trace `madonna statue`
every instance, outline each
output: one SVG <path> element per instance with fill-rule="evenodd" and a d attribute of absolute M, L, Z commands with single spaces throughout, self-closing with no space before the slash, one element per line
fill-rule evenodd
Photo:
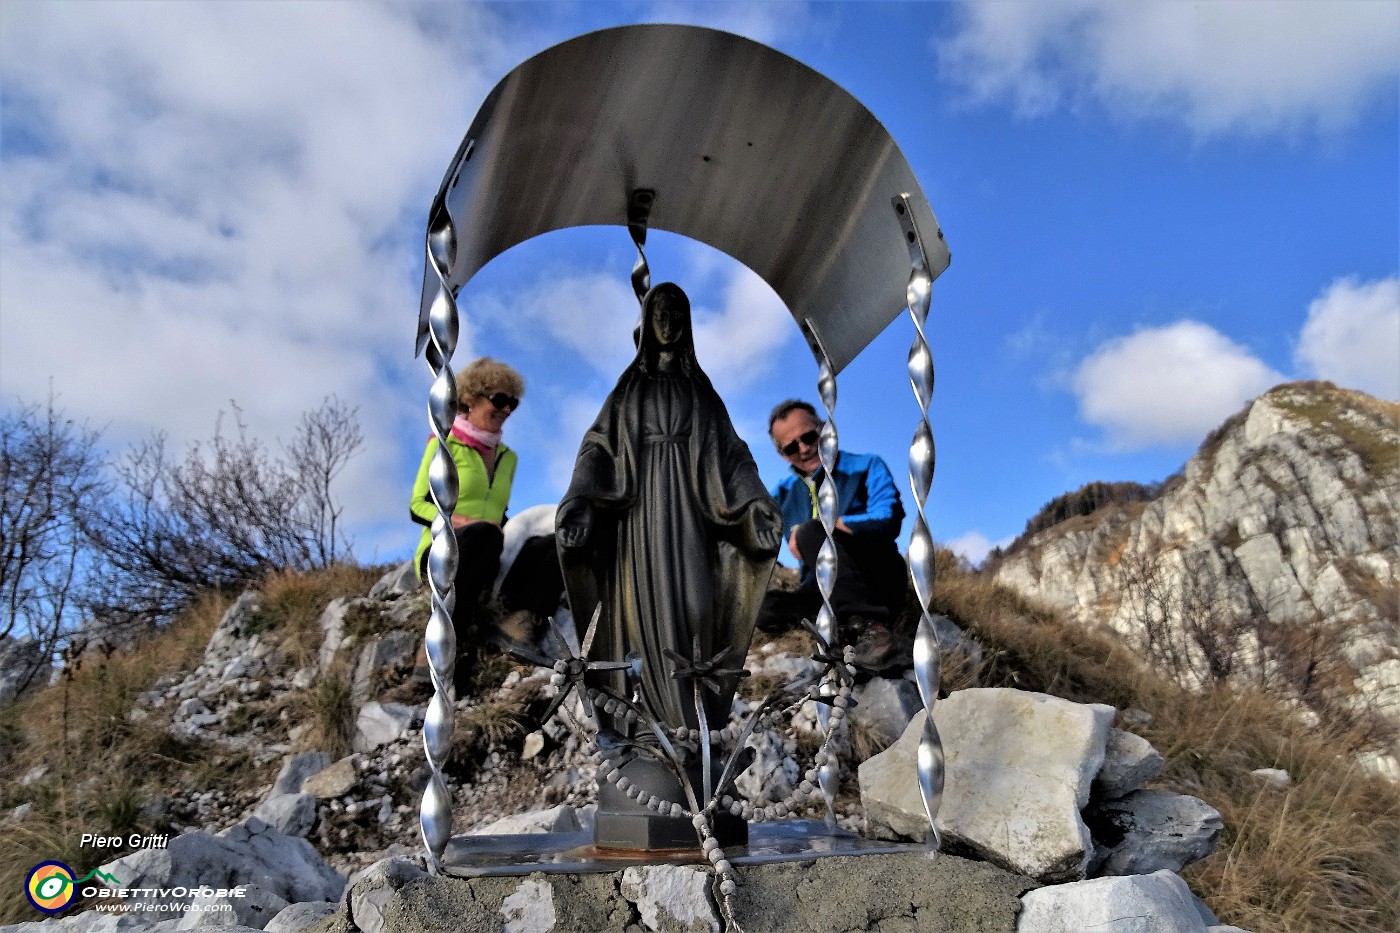
<path fill-rule="evenodd" d="M 762 483 L 747 445 L 736 435 L 725 406 L 696 359 L 688 298 L 678 286 L 664 282 L 646 293 L 636 357 L 622 375 L 581 444 L 571 484 L 558 508 L 556 529 L 573 616 L 584 621 L 603 606 L 589 660 L 621 660 L 635 652 L 641 659 L 640 687 L 646 704 L 667 727 L 698 727 L 693 683 L 673 676 L 679 664 L 705 662 L 729 648 L 721 668 L 742 669 L 758 610 L 781 543 L 781 515 Z M 710 728 L 720 728 L 728 719 L 738 675 L 729 672 L 701 692 Z M 624 696 L 629 693 L 623 671 L 591 672 L 594 682 Z M 609 786 L 601 787 L 597 842 L 606 845 Z M 639 848 L 664 847 L 646 832 L 610 844 Z M 683 803 L 678 786 L 651 791 Z M 695 844 L 689 822 L 681 819 L 680 836 Z M 632 764 L 650 766 L 644 755 Z M 623 731 L 621 722 L 603 721 Z"/>

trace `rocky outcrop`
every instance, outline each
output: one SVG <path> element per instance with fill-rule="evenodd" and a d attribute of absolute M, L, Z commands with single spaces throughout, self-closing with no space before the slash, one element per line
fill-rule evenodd
<path fill-rule="evenodd" d="M 1191 685 L 1234 677 L 1264 678 L 1312 705 L 1335 703 L 1353 711 L 1375 711 L 1400 731 L 1400 630 L 1396 594 L 1400 579 L 1400 406 L 1324 383 L 1291 383 L 1265 393 L 1215 431 L 1154 501 L 1107 507 L 1041 531 L 1000 559 L 995 578 L 1085 624 L 1106 624 L 1130 638 L 1160 667 Z M 1398 744 L 1375 763 L 1396 776 Z"/>
<path fill-rule="evenodd" d="M 346 880 L 320 858 L 306 840 L 281 834 L 255 817 L 218 834 L 186 833 L 172 840 L 168 848 L 143 850 L 101 866 L 103 874 L 119 880 L 120 888 L 140 894 L 130 899 L 160 907 L 192 903 L 202 890 L 240 890 L 242 894 L 229 898 L 230 911 L 240 925 L 260 929 L 293 902 L 338 900 Z"/>

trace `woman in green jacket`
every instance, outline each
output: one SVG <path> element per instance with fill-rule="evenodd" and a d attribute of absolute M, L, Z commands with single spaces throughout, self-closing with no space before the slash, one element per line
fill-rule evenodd
<path fill-rule="evenodd" d="M 497 576 L 502 551 L 504 523 L 518 456 L 502 442 L 502 429 L 524 393 L 524 380 L 516 370 L 497 360 L 482 356 L 456 376 L 459 410 L 448 440 L 448 448 L 456 464 L 459 481 L 458 499 L 451 519 L 458 547 L 453 623 L 459 652 L 454 679 L 459 698 L 470 679 L 480 638 L 472 628 L 480 601 Z M 557 606 L 562 587 L 552 535 L 527 540 L 502 588 L 502 602 L 507 609 L 527 609 L 538 618 L 550 614 Z M 413 520 L 424 526 L 415 556 L 420 580 L 425 578 L 432 523 L 438 511 L 429 495 L 428 472 L 437 448 L 436 438 L 429 439 L 417 474 L 410 507 Z"/>

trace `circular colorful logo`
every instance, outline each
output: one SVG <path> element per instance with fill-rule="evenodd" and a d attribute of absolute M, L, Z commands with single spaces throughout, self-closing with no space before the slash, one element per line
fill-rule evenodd
<path fill-rule="evenodd" d="M 30 903 L 39 911 L 50 914 L 55 914 L 69 907 L 74 899 L 76 891 L 72 869 L 60 861 L 45 861 L 33 867 L 26 878 L 25 893 Z"/>

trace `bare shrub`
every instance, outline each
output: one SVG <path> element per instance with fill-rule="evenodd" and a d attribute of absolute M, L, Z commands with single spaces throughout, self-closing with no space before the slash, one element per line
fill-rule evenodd
<path fill-rule="evenodd" d="M 157 433 L 116 464 L 118 500 L 114 507 L 89 519 L 86 529 L 105 562 L 103 597 L 92 607 L 105 617 L 168 618 L 203 589 L 234 590 L 277 570 L 326 567 L 349 549 L 340 521 L 342 507 L 331 497 L 331 484 L 363 441 L 354 410 L 332 396 L 303 417 L 296 436 L 277 457 L 260 440 L 250 437 L 234 405 L 234 432 L 226 432 L 221 413 L 211 440 L 192 444 L 179 462 L 168 453 L 165 437 Z"/>
<path fill-rule="evenodd" d="M 108 489 L 103 477 L 98 432 L 65 416 L 51 395 L 44 406 L 21 403 L 0 415 L 0 605 L 0 638 L 30 636 L 37 643 L 32 662 L 17 686 L 22 691 L 47 663 L 63 640 L 81 621 L 81 588 L 90 557 L 80 520 L 101 510 Z"/>

